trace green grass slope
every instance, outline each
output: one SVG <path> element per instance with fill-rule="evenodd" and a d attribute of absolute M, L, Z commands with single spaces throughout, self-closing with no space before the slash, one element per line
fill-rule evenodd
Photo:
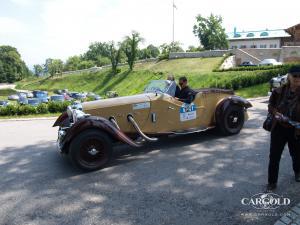
<path fill-rule="evenodd" d="M 150 80 L 159 79 L 165 79 L 168 74 L 173 74 L 177 78 L 183 75 L 187 76 L 189 80 L 189 84 L 192 88 L 211 87 L 223 87 L 236 89 L 238 88 L 232 86 L 233 80 L 240 80 L 241 77 L 250 76 L 262 73 L 264 73 L 259 71 L 241 71 L 219 72 L 212 72 L 222 61 L 222 57 L 218 57 L 214 58 L 206 58 L 184 59 L 169 60 L 163 61 L 157 63 L 153 62 L 144 63 L 136 65 L 133 71 L 129 72 L 127 66 L 122 66 L 119 74 L 113 75 L 110 69 L 105 69 L 96 73 L 84 73 L 68 75 L 58 76 L 51 78 L 32 78 L 21 81 L 17 83 L 17 89 L 24 89 L 33 90 L 37 89 L 51 91 L 58 89 L 68 89 L 71 91 L 81 91 L 94 92 L 103 95 L 108 91 L 117 91 L 120 96 L 136 94 L 142 92 L 145 86 Z"/>

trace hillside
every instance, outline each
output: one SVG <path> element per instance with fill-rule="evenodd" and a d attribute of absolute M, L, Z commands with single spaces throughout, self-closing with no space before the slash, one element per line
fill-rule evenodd
<path fill-rule="evenodd" d="M 223 58 L 220 57 L 216 58 L 208 58 L 180 59 L 157 62 L 159 63 L 150 62 L 136 65 L 133 71 L 129 72 L 127 66 L 120 67 L 122 71 L 116 75 L 112 75 L 109 68 L 96 73 L 85 73 L 69 75 L 57 76 L 53 78 L 31 78 L 17 83 L 17 88 L 32 90 L 37 89 L 51 91 L 58 89 L 68 89 L 71 91 L 90 91 L 102 95 L 111 90 L 118 92 L 120 96 L 136 94 L 142 92 L 145 86 L 150 80 L 159 79 L 165 79 L 168 74 L 171 73 L 177 78 L 183 75 L 188 77 L 190 86 L 194 88 L 207 87 L 221 87 L 237 89 L 234 85 L 242 77 L 247 79 L 251 76 L 255 76 L 263 72 L 251 71 L 219 72 L 212 72 L 221 62 Z M 253 85 L 257 83 L 256 80 Z"/>

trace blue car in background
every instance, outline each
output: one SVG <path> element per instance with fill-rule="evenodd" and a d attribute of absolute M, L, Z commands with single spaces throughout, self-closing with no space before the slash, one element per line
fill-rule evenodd
<path fill-rule="evenodd" d="M 35 107 L 39 105 L 41 102 L 38 98 L 30 98 L 26 99 L 28 98 L 24 98 L 19 100 L 19 104 L 24 105 L 28 105 L 35 106 Z"/>
<path fill-rule="evenodd" d="M 8 101 L 7 101 L 0 100 L 0 107 L 4 107 L 10 104 L 9 103 Z"/>
<path fill-rule="evenodd" d="M 49 99 L 48 94 L 46 91 L 33 91 L 33 95 L 35 99 L 36 98 L 39 99 L 41 103 L 48 103 Z"/>
<path fill-rule="evenodd" d="M 50 96 L 50 101 L 58 102 L 62 102 L 65 101 L 65 96 L 63 95 L 54 95 Z"/>

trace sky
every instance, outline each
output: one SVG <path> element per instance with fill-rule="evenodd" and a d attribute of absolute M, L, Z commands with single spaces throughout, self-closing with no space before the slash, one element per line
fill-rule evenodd
<path fill-rule="evenodd" d="M 65 61 L 69 56 L 82 54 L 87 50 L 90 43 L 97 41 L 122 41 L 125 36 L 130 34 L 132 30 L 138 31 L 145 40 L 141 47 L 151 44 L 158 45 L 172 42 L 172 0 L 0 0 L 0 45 L 11 45 L 17 48 L 26 64 L 30 67 L 35 64 L 43 64 L 46 58 L 58 58 Z M 175 0 L 175 41 L 179 41 L 184 49 L 191 45 L 199 46 L 199 41 L 192 32 L 198 13 L 206 17 L 211 13 L 223 16 L 223 25 L 227 32 L 232 32 L 235 26 L 240 31 L 286 28 L 300 23 L 300 0 L 273 1 L 265 0 L 253 0 L 244 2 L 235 0 Z"/>

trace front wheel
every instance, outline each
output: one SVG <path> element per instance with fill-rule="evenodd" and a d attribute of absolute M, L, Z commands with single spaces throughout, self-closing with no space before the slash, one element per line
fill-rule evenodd
<path fill-rule="evenodd" d="M 69 156 L 73 164 L 77 167 L 83 170 L 87 171 L 91 171 L 100 169 L 104 167 L 108 163 L 111 158 L 112 152 L 112 142 L 108 135 L 101 131 L 95 130 L 86 130 L 81 133 L 72 140 L 69 151 Z"/>
<path fill-rule="evenodd" d="M 233 135 L 239 133 L 242 128 L 243 127 L 245 118 L 244 117 L 244 108 L 240 106 L 236 105 L 231 105 L 224 111 L 218 124 L 217 124 L 220 131 L 225 135 Z"/>

